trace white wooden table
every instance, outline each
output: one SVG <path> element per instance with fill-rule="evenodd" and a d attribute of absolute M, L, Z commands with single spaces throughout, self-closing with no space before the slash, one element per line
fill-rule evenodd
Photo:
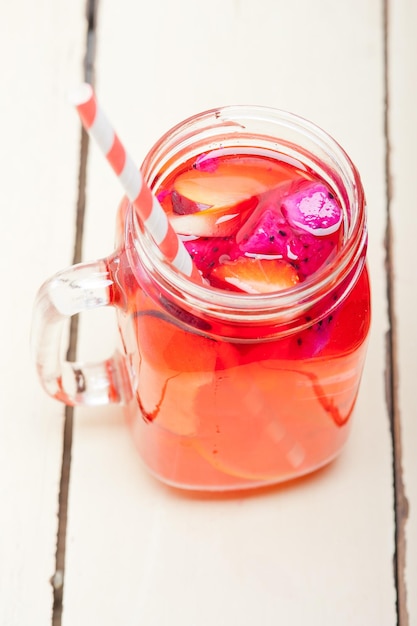
<path fill-rule="evenodd" d="M 413 394 L 417 354 L 415 252 L 417 228 L 416 194 L 417 152 L 417 0 L 214 0 L 203 2 L 192 0 L 112 0 L 57 2 L 53 0 L 0 1 L 1 38 L 0 165 L 2 304 L 0 311 L 1 379 L 0 406 L 0 626 L 99 626 L 237 625 L 404 626 L 417 625 L 417 416 Z M 95 147 L 82 142 L 79 120 L 67 101 L 67 90 L 86 77 L 94 79 L 101 101 L 139 163 L 155 140 L 173 124 L 198 111 L 229 103 L 255 103 L 291 110 L 320 124 L 344 145 L 361 172 L 368 199 L 370 234 L 369 258 L 373 297 L 373 322 L 368 357 L 351 438 L 341 457 L 330 467 L 303 481 L 241 498 L 180 495 L 156 482 L 142 468 L 118 408 L 71 411 L 45 396 L 38 383 L 29 351 L 31 308 L 37 288 L 46 277 L 77 260 L 98 258 L 112 252 L 115 209 L 122 191 Z M 113 317 L 94 314 L 82 318 L 76 337 L 80 357 L 103 356 L 110 353 L 115 334 Z"/>

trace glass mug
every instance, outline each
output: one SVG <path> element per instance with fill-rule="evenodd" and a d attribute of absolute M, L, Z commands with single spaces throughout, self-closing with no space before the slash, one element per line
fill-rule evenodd
<path fill-rule="evenodd" d="M 160 193 L 166 180 L 182 163 L 214 149 L 246 154 L 277 153 L 289 163 L 301 163 L 328 184 L 343 209 L 344 241 L 336 256 L 306 280 L 278 293 L 256 294 L 222 290 L 191 281 L 165 262 L 155 244 L 144 230 L 126 198 L 118 209 L 115 252 L 103 260 L 75 265 L 53 276 L 40 288 L 35 306 L 33 338 L 39 377 L 48 394 L 69 405 L 122 404 L 138 451 L 150 472 L 168 484 L 187 489 L 223 490 L 253 487 L 285 481 L 316 470 L 336 457 L 347 440 L 363 367 L 370 321 L 370 297 L 366 258 L 367 233 L 364 194 L 358 172 L 342 148 L 322 130 L 307 121 L 289 113 L 267 108 L 236 106 L 200 113 L 176 126 L 158 141 L 145 159 L 141 172 L 155 193 Z M 101 363 L 71 363 L 60 357 L 61 334 L 69 317 L 86 310 L 107 306 L 116 307 L 122 348 Z"/>

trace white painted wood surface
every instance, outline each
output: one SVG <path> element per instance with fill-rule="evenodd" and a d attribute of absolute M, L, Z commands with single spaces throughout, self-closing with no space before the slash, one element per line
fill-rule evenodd
<path fill-rule="evenodd" d="M 346 147 L 362 173 L 370 209 L 370 265 L 373 281 L 374 316 L 368 361 L 351 440 L 341 458 L 329 468 L 302 483 L 243 498 L 189 497 L 162 487 L 144 472 L 117 410 L 76 412 L 70 503 L 63 624 L 78 623 L 170 625 L 251 624 L 392 625 L 396 623 L 395 591 L 392 564 L 394 549 L 394 524 L 390 430 L 384 391 L 385 333 L 388 327 L 384 267 L 385 197 L 383 117 L 383 56 L 382 15 L 379 1 L 297 2 L 219 0 L 205 4 L 190 1 L 141 4 L 101 0 L 96 68 L 98 93 L 108 113 L 138 162 L 157 138 L 174 123 L 199 110 L 226 103 L 256 102 L 291 110 L 320 123 Z M 114 214 L 120 191 L 97 150 L 91 149 L 88 173 L 88 206 L 85 245 L 85 258 L 96 258 L 112 251 Z M 80 336 L 81 349 L 88 354 L 98 329 L 90 315 Z"/>
<path fill-rule="evenodd" d="M 46 625 L 51 623 L 53 595 L 49 580 L 54 572 L 64 407 L 50 399 L 40 389 L 29 352 L 29 337 L 33 300 L 40 283 L 59 268 L 71 262 L 74 242 L 74 213 L 77 191 L 79 128 L 66 102 L 67 84 L 80 79 L 82 73 L 83 46 L 85 27 L 82 2 L 57 3 L 53 0 L 38 2 L 0 2 L 0 64 L 1 86 L 0 109 L 0 198 L 2 219 L 0 254 L 2 273 L 2 304 L 0 308 L 1 381 L 0 404 L 0 621 L 1 626 Z"/>
<path fill-rule="evenodd" d="M 394 285 L 398 348 L 398 396 L 402 430 L 403 465 L 405 493 L 409 503 L 408 518 L 405 527 L 406 552 L 405 575 L 410 625 L 417 624 L 417 457 L 416 451 L 417 435 L 417 410 L 414 395 L 417 364 L 417 330 L 414 311 L 417 304 L 417 284 L 414 269 L 415 248 L 414 235 L 417 231 L 417 213 L 412 191 L 417 170 L 417 119 L 415 109 L 417 98 L 417 41 L 415 36 L 417 25 L 417 3 L 400 0 L 391 3 L 390 22 L 390 89 L 389 112 L 391 148 L 392 196 L 392 214 L 394 241 L 395 263 Z"/>
<path fill-rule="evenodd" d="M 209 4 L 188 0 L 146 2 L 98 0 L 96 87 L 102 103 L 138 163 L 157 138 L 173 124 L 198 111 L 229 103 L 256 103 L 291 110 L 320 124 L 345 146 L 361 172 L 368 199 L 370 232 L 369 260 L 373 297 L 373 321 L 369 352 L 351 438 L 342 456 L 331 466 L 302 481 L 244 497 L 183 495 L 156 482 L 142 467 L 119 409 L 76 409 L 70 483 L 63 613 L 52 622 L 52 590 L 49 581 L 54 572 L 64 407 L 46 397 L 39 387 L 30 358 L 28 338 L 33 297 L 42 280 L 71 262 L 74 245 L 80 126 L 66 99 L 66 90 L 81 78 L 85 44 L 85 0 L 22 2 L 0 4 L 2 96 L 0 100 L 0 195 L 6 227 L 2 231 L 3 305 L 0 310 L 0 338 L 3 352 L 0 403 L 0 626 L 34 625 L 169 626 L 249 625 L 396 626 L 397 615 L 394 573 L 395 533 L 392 444 L 385 390 L 385 338 L 388 327 L 384 240 L 387 196 L 385 181 L 383 3 L 379 0 L 293 0 L 212 0 Z M 416 42 L 417 8 L 415 0 L 389 1 L 389 91 L 396 320 L 398 339 L 398 370 L 405 492 L 411 506 L 406 527 L 406 583 L 409 620 L 399 626 L 417 625 L 417 520 L 416 413 L 412 395 L 417 337 L 414 321 L 415 289 L 412 260 L 415 213 L 410 189 L 416 173 Z M 97 149 L 89 148 L 84 250 L 86 260 L 108 255 L 113 248 L 115 210 L 122 192 Z M 112 311 L 84 315 L 79 335 L 80 357 L 101 357 L 111 352 L 116 333 Z"/>

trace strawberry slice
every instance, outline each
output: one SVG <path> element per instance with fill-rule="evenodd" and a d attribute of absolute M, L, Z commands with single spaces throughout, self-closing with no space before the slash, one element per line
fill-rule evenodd
<path fill-rule="evenodd" d="M 266 293 L 278 291 L 292 287 L 298 283 L 299 279 L 297 272 L 290 264 L 282 260 L 257 259 L 241 257 L 234 261 L 222 264 L 216 267 L 212 272 L 210 278 L 211 285 L 221 288 L 255 294 Z"/>
<path fill-rule="evenodd" d="M 169 216 L 174 229 L 181 234 L 190 234 L 198 236 L 227 236 L 235 232 L 247 216 L 247 212 L 257 207 L 259 196 L 263 193 L 291 180 L 294 174 L 289 165 L 268 159 L 268 166 L 252 157 L 227 157 L 212 170 L 191 169 L 178 176 L 175 180 L 171 197 L 173 213 Z"/>

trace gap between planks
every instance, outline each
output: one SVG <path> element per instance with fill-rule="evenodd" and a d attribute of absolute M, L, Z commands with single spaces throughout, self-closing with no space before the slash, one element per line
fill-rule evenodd
<path fill-rule="evenodd" d="M 403 477 L 402 457 L 401 421 L 398 390 L 399 386 L 397 336 L 397 325 L 395 313 L 395 308 L 393 230 L 391 215 L 392 187 L 392 175 L 390 123 L 390 100 L 389 96 L 390 82 L 390 0 L 382 0 L 383 16 L 383 23 L 384 111 L 385 167 L 386 203 L 385 262 L 387 286 L 388 319 L 389 327 L 386 337 L 386 398 L 392 438 L 395 535 L 395 551 L 393 557 L 394 578 L 396 587 L 397 601 L 397 626 L 409 626 L 409 617 L 407 607 L 407 593 L 405 577 L 406 555 L 406 541 L 405 528 L 408 516 L 408 504 Z"/>
<path fill-rule="evenodd" d="M 55 563 L 55 572 L 51 579 L 53 593 L 52 626 L 61 626 L 62 622 L 65 570 L 69 487 L 70 479 L 73 432 L 73 418 L 74 408 L 66 406 L 64 416 L 63 447 L 58 506 L 58 522 Z M 82 259 L 83 230 L 84 226 L 86 195 L 86 178 L 89 142 L 88 134 L 82 128 L 81 135 L 78 180 L 78 191 L 76 211 L 76 222 L 75 237 L 72 264 L 80 263 Z M 86 10 L 87 28 L 83 75 L 86 82 L 94 84 L 94 70 L 96 27 L 98 8 L 98 0 L 86 0 Z M 66 357 L 70 361 L 75 361 L 76 357 L 78 333 L 78 316 L 71 317 L 68 352 Z"/>

